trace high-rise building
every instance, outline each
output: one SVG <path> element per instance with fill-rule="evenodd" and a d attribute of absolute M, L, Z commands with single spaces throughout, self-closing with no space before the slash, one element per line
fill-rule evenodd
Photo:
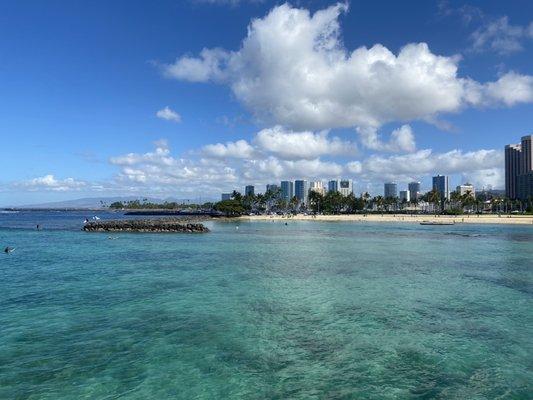
<path fill-rule="evenodd" d="M 249 185 L 245 186 L 245 195 L 248 196 L 254 196 L 255 194 L 255 189 L 253 185 Z"/>
<path fill-rule="evenodd" d="M 230 193 L 222 193 L 221 196 L 221 200 L 223 201 L 227 200 L 231 200 L 232 196 L 232 194 Z"/>
<path fill-rule="evenodd" d="M 512 144 L 505 146 L 505 182 L 506 196 L 512 199 L 526 200 L 533 195 L 533 148 L 532 143 L 533 139 L 533 135 L 528 135 L 521 138 L 521 144 Z"/>
<path fill-rule="evenodd" d="M 520 166 L 520 174 L 525 174 L 529 173 L 533 171 L 533 149 L 532 145 L 533 135 L 529 135 L 521 137 L 521 143 Z"/>
<path fill-rule="evenodd" d="M 517 183 L 517 198 L 523 201 L 527 200 L 531 197 L 533 197 L 533 171 L 528 173 L 519 175 Z"/>
<path fill-rule="evenodd" d="M 389 182 L 384 184 L 384 197 L 387 198 L 396 198 L 398 195 L 397 188 L 397 184 L 393 182 Z"/>
<path fill-rule="evenodd" d="M 351 179 L 342 179 L 344 180 L 340 180 L 338 186 L 338 190 L 343 196 L 347 196 L 353 193 L 353 183 Z"/>
<path fill-rule="evenodd" d="M 290 181 L 282 181 L 281 184 L 281 196 L 283 200 L 290 201 L 294 196 L 294 182 Z"/>
<path fill-rule="evenodd" d="M 343 196 L 347 196 L 351 193 L 353 193 L 353 184 L 352 180 L 348 179 L 337 179 L 335 180 L 330 180 L 328 183 L 328 192 L 338 192 L 342 194 Z"/>
<path fill-rule="evenodd" d="M 308 204 L 309 185 L 307 180 L 296 180 L 294 184 L 294 194 L 301 204 Z"/>
<path fill-rule="evenodd" d="M 511 199 L 517 199 L 517 192 L 518 176 L 520 172 L 521 168 L 520 162 L 521 148 L 521 144 L 511 144 L 505 146 L 505 186 L 506 196 Z"/>
<path fill-rule="evenodd" d="M 433 182 L 432 188 L 437 191 L 438 191 L 440 195 L 441 201 L 443 201 L 450 198 L 449 183 L 449 176 L 438 175 L 433 177 Z"/>
<path fill-rule="evenodd" d="M 339 190 L 339 181 L 337 180 L 330 180 L 328 183 L 328 192 L 338 192 Z"/>
<path fill-rule="evenodd" d="M 522 136 L 521 141 L 520 166 L 520 172 L 517 181 L 517 197 L 521 200 L 526 200 L 533 196 L 533 146 L 532 148 L 533 135 Z"/>
<path fill-rule="evenodd" d="M 277 193 L 279 189 L 279 185 L 275 184 L 267 184 L 265 193 Z"/>
<path fill-rule="evenodd" d="M 314 181 L 310 182 L 310 191 L 312 191 L 318 193 L 322 195 L 325 195 L 325 190 L 324 185 L 322 181 Z"/>
<path fill-rule="evenodd" d="M 400 202 L 410 202 L 410 191 L 408 190 L 403 190 L 399 192 L 399 198 Z"/>
<path fill-rule="evenodd" d="M 475 189 L 473 185 L 469 183 L 465 183 L 456 187 L 456 192 L 460 195 L 462 196 L 468 194 L 473 197 L 475 198 Z"/>
<path fill-rule="evenodd" d="M 420 195 L 420 182 L 413 181 L 408 184 L 408 189 L 410 197 L 410 201 L 416 201 L 419 199 Z"/>

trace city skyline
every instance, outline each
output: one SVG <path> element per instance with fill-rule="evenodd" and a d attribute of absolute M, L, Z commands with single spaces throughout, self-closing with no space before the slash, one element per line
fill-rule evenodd
<path fill-rule="evenodd" d="M 407 190 L 408 182 L 419 181 L 424 189 L 431 189 L 433 175 L 448 175 L 450 188 L 470 182 L 477 188 L 505 189 L 505 146 L 533 132 L 530 116 L 533 99 L 533 24 L 526 0 L 507 3 L 489 1 L 476 5 L 466 2 L 373 2 L 302 1 L 287 3 L 268 1 L 163 1 L 153 4 L 118 1 L 107 4 L 55 3 L 29 4 L 14 2 L 3 5 L 4 24 L 0 27 L 0 48 L 5 60 L 0 76 L 2 87 L 0 130 L 5 144 L 0 150 L 0 207 L 92 197 L 220 198 L 220 194 L 245 185 L 259 185 L 290 180 L 352 179 L 357 192 L 382 193 L 384 182 L 396 182 L 399 190 Z"/>
<path fill-rule="evenodd" d="M 242 193 L 239 188 L 235 188 L 230 192 L 221 193 L 221 200 L 231 200 L 233 191 L 246 195 L 263 194 L 270 192 L 279 192 L 279 196 L 287 201 L 295 197 L 302 203 L 307 203 L 308 196 L 312 191 L 316 191 L 323 195 L 329 192 L 338 192 L 344 195 L 353 194 L 356 196 L 362 196 L 368 192 L 363 190 L 358 192 L 353 180 L 349 179 L 318 180 L 310 181 L 303 179 L 281 181 L 279 184 L 275 183 L 269 183 L 264 186 L 264 191 L 258 190 L 258 185 L 246 185 Z M 437 191 L 443 200 L 451 200 L 451 192 L 455 192 L 462 196 L 466 194 L 476 197 L 476 188 L 471 182 L 465 182 L 455 186 L 455 190 L 451 189 L 448 176 L 440 175 L 432 176 L 432 187 L 423 190 L 419 181 L 413 181 L 400 186 L 395 182 L 387 182 L 383 183 L 383 187 L 382 194 L 373 194 L 376 196 L 381 196 L 385 198 L 396 198 L 400 201 L 415 201 L 425 194 L 431 191 Z M 481 192 L 485 192 L 485 188 L 481 188 Z"/>

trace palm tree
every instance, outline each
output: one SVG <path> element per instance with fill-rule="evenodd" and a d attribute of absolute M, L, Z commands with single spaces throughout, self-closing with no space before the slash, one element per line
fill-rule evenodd
<path fill-rule="evenodd" d="M 241 193 L 235 190 L 232 193 L 231 197 L 235 200 L 240 201 L 241 201 L 243 196 L 242 195 Z"/>
<path fill-rule="evenodd" d="M 374 198 L 374 202 L 376 203 L 378 210 L 378 211 L 382 211 L 382 208 L 384 204 L 384 198 L 380 195 L 379 195 Z"/>
<path fill-rule="evenodd" d="M 292 210 L 295 210 L 297 207 L 299 203 L 298 197 L 294 196 L 290 199 L 289 203 L 289 207 L 290 206 Z"/>
<path fill-rule="evenodd" d="M 368 206 L 369 201 L 371 196 L 370 195 L 367 191 L 363 193 L 362 196 L 364 203 L 364 207 L 367 208 Z"/>
<path fill-rule="evenodd" d="M 433 189 L 428 193 L 428 202 L 432 204 L 433 204 L 434 210 L 436 215 L 436 208 L 439 204 L 441 202 L 441 198 L 439 190 Z"/>
<path fill-rule="evenodd" d="M 315 212 L 319 213 L 320 211 L 320 205 L 324 203 L 324 196 L 319 192 L 312 190 L 309 194 L 309 204 L 312 210 Z"/>

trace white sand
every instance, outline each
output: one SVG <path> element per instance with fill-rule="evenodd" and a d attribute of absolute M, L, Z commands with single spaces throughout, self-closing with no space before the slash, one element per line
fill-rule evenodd
<path fill-rule="evenodd" d="M 240 217 L 240 219 L 253 221 L 276 220 L 281 220 L 285 221 L 290 220 L 323 221 L 378 222 L 402 222 L 419 223 L 423 221 L 448 222 L 461 223 L 486 224 L 510 224 L 533 225 L 533 216 L 529 215 L 526 216 L 522 215 L 478 215 L 442 216 L 426 215 L 384 214 L 350 215 L 319 215 L 315 216 L 298 214 L 294 216 L 286 217 L 277 215 L 271 216 L 267 215 L 247 216 Z"/>

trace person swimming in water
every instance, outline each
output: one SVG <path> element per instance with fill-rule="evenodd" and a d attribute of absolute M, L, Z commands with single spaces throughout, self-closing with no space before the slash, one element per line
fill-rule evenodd
<path fill-rule="evenodd" d="M 4 252 L 7 254 L 13 253 L 12 252 L 16 249 L 8 246 L 4 249 Z"/>

